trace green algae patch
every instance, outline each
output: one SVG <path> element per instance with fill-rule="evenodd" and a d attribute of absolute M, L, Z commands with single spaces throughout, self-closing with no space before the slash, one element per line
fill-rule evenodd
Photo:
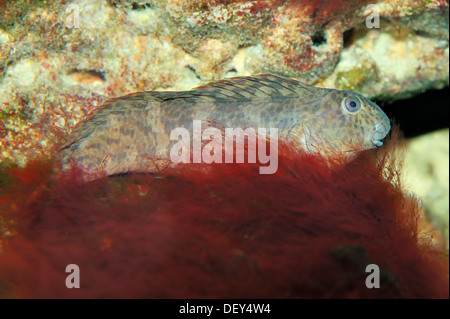
<path fill-rule="evenodd" d="M 346 71 L 337 72 L 335 84 L 337 89 L 344 90 L 348 90 L 361 91 L 365 84 L 375 76 L 374 71 L 368 68 L 357 68 Z"/>

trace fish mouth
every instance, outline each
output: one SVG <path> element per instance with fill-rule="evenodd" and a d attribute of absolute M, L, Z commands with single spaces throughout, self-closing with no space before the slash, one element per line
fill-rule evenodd
<path fill-rule="evenodd" d="M 377 147 L 379 147 L 383 145 L 383 142 L 380 140 L 373 140 L 372 143 L 373 144 Z"/>
<path fill-rule="evenodd" d="M 385 119 L 379 123 L 375 126 L 375 132 L 373 135 L 371 140 L 372 144 L 378 147 L 382 146 L 383 144 L 382 140 L 386 137 L 390 130 L 390 123 L 389 119 Z"/>

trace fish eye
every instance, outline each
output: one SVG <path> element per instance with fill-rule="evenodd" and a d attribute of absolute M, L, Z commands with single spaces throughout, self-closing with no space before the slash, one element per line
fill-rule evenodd
<path fill-rule="evenodd" d="M 361 109 L 361 102 L 358 97 L 352 96 L 348 96 L 350 97 L 345 97 L 342 101 L 342 105 L 345 111 L 352 113 L 355 113 Z"/>

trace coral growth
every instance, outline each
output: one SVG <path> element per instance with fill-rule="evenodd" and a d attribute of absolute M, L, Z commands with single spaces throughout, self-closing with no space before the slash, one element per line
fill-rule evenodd
<path fill-rule="evenodd" d="M 89 297 L 234 298 L 448 298 L 448 258 L 421 233 L 418 227 L 418 206 L 416 200 L 403 193 L 400 187 L 395 156 L 380 152 L 366 152 L 347 165 L 331 169 L 319 158 L 295 152 L 281 145 L 278 172 L 272 175 L 260 175 L 255 164 L 188 164 L 179 166 L 159 177 L 148 174 L 118 176 L 87 183 L 77 182 L 77 172 L 58 178 L 52 175 L 52 163 L 39 161 L 22 168 L 15 167 L 4 170 L 0 201 L 3 223 L 2 253 L 0 258 L 0 297 L 62 297 L 66 298 Z M 79 289 L 67 289 L 64 283 L 68 274 L 64 272 L 68 263 L 80 266 L 81 281 Z M 367 264 L 377 264 L 380 268 L 381 289 L 368 289 L 365 285 Z"/>

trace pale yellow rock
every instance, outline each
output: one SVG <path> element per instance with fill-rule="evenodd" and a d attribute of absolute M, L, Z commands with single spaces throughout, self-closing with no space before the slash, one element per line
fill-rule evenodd
<path fill-rule="evenodd" d="M 449 129 L 445 129 L 439 131 L 427 134 L 413 139 L 408 143 L 402 175 L 404 185 L 406 189 L 411 191 L 420 197 L 426 214 L 433 226 L 440 230 L 446 241 L 448 247 L 449 235 L 449 133 Z"/>

